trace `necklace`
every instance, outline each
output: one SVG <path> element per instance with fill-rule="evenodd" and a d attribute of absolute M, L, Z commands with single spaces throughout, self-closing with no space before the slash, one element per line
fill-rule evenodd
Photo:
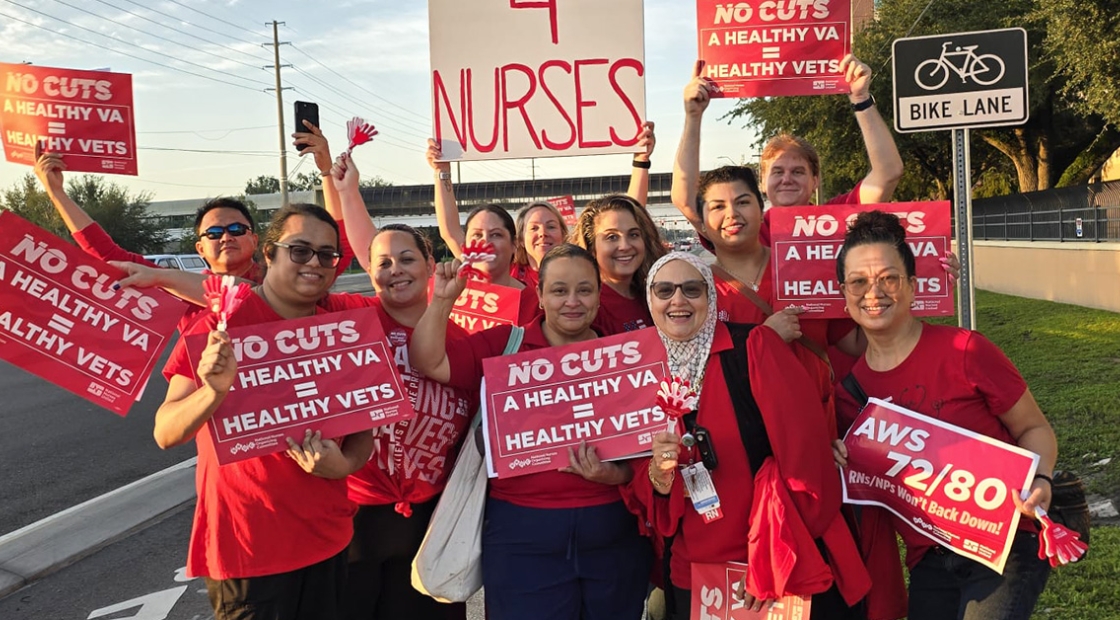
<path fill-rule="evenodd" d="M 768 263 L 769 253 L 769 249 L 764 249 L 764 255 L 757 272 L 753 280 L 749 280 L 742 277 L 742 275 L 722 264 L 722 262 L 717 262 L 722 268 L 741 281 L 755 292 L 758 292 L 761 277 L 765 268 Z"/>

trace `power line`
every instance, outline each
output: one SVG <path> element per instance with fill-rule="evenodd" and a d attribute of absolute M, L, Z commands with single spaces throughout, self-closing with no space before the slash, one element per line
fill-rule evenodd
<path fill-rule="evenodd" d="M 256 88 L 197 73 L 148 59 L 79 38 L 5 13 L 0 12 L 0 16 L 46 31 L 54 35 L 59 36 L 127 57 L 182 73 L 208 80 L 256 92 L 263 92 Z"/>
<path fill-rule="evenodd" d="M 55 2 L 92 16 L 145 35 L 153 37 L 201 53 L 246 66 L 255 69 L 261 69 L 260 65 L 254 65 L 241 61 L 223 56 L 217 53 L 190 46 L 178 41 L 122 23 L 110 18 L 73 5 L 61 0 L 54 0 Z M 160 26 L 164 25 L 136 14 L 128 11 L 125 12 Z M 105 4 L 103 0 L 97 0 Z"/>
<path fill-rule="evenodd" d="M 270 151 L 247 151 L 225 150 L 193 149 L 189 149 L 165 147 L 148 147 L 138 146 L 137 150 L 159 151 L 166 152 L 177 152 L 194 153 L 215 154 L 263 157 L 267 157 L 274 158 L 279 156 L 275 153 Z"/>
<path fill-rule="evenodd" d="M 178 29 L 117 6 L 110 3 L 105 0 L 97 0 L 98 2 L 168 29 L 182 34 L 186 36 L 248 56 L 258 61 L 265 61 L 265 59 L 236 48 L 225 45 Z M 125 0 L 131 3 L 168 18 L 221 36 L 228 36 L 221 33 L 192 24 L 174 16 L 159 11 L 153 8 L 147 7 L 131 0 Z M 237 39 L 240 41 L 248 44 L 256 48 L 258 44 L 248 41 Z"/>
<path fill-rule="evenodd" d="M 192 134 L 200 138 L 207 140 L 216 141 L 224 139 L 232 133 L 241 131 L 256 130 L 275 127 L 272 125 L 265 126 L 245 127 L 240 128 L 222 129 L 179 130 L 167 131 L 139 131 L 135 133 L 138 135 L 155 135 L 178 134 Z M 201 134 L 205 132 L 220 132 L 225 132 L 220 138 L 210 138 Z"/>
<path fill-rule="evenodd" d="M 240 30 L 256 35 L 254 31 L 244 27 L 214 16 L 190 6 L 182 3 L 176 0 L 167 0 L 172 3 L 204 16 L 215 21 L 217 21 L 233 27 Z"/>
<path fill-rule="evenodd" d="M 143 50 L 143 51 L 161 56 L 210 71 L 250 82 L 254 82 L 266 86 L 270 85 L 266 83 L 220 70 L 211 68 L 201 64 L 186 60 L 167 54 L 153 50 L 107 35 L 98 32 L 90 28 L 85 27 L 20 4 L 11 0 L 1 0 L 7 3 L 60 22 L 69 26 L 84 30 L 93 34 L 104 37 L 123 44 Z M 115 52 L 110 48 L 105 48 Z M 56 33 L 59 34 L 66 35 L 62 33 Z"/>
<path fill-rule="evenodd" d="M 359 89 L 375 98 L 418 118 L 426 123 L 428 119 L 403 106 L 397 104 L 366 88 L 339 73 L 329 66 L 320 61 L 301 48 L 293 44 L 292 47 L 311 60 L 324 68 L 341 79 L 351 84 Z"/>

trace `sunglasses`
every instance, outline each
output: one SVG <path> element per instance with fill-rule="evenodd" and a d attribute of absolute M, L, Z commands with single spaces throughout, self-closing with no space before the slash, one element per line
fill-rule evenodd
<path fill-rule="evenodd" d="M 320 267 L 336 267 L 340 260 L 341 256 L 339 252 L 332 250 L 315 250 L 309 246 L 289 244 L 280 242 L 273 242 L 275 246 L 283 247 L 288 249 L 290 258 L 294 263 L 301 264 L 305 264 L 309 263 L 313 255 L 317 255 Z"/>
<path fill-rule="evenodd" d="M 893 295 L 899 291 L 904 277 L 900 274 L 886 274 L 879 276 L 873 280 L 866 277 L 857 277 L 849 278 L 841 284 L 842 289 L 849 295 L 856 297 L 861 297 L 865 295 L 873 284 L 878 287 L 879 290 L 888 295 Z"/>
<path fill-rule="evenodd" d="M 655 297 L 664 300 L 669 300 L 674 296 L 677 289 L 679 288 L 686 298 L 693 299 L 700 298 L 707 295 L 707 282 L 700 280 L 690 280 L 682 283 L 660 282 L 654 282 L 650 288 Z"/>
<path fill-rule="evenodd" d="M 218 240 L 222 238 L 224 234 L 228 232 L 232 237 L 239 237 L 248 233 L 250 229 L 248 225 L 236 222 L 226 226 L 211 226 L 200 233 L 200 238 L 206 238 L 210 240 Z"/>

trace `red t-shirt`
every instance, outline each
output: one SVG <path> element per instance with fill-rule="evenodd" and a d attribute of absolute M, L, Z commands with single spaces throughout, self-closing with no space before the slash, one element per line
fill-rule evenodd
<path fill-rule="evenodd" d="M 308 474 L 282 452 L 220 466 L 218 462 L 209 429 L 203 428 L 195 435 L 198 457 L 196 476 L 197 499 L 187 561 L 188 576 L 207 576 L 213 579 L 245 578 L 288 572 L 320 562 L 337 554 L 347 547 L 352 536 L 352 519 L 357 507 L 347 498 L 346 480 L 330 480 Z M 164 377 L 183 376 L 197 382 L 185 349 L 186 336 L 193 334 L 206 334 L 216 326 L 216 315 L 209 312 L 189 327 L 176 344 L 164 369 Z M 282 320 L 259 295 L 250 295 L 229 319 L 230 328 Z"/>
<path fill-rule="evenodd" d="M 536 290 L 539 282 L 539 270 L 526 265 L 511 264 L 510 275 L 515 279 L 525 284 L 527 289 L 531 289 Z"/>
<path fill-rule="evenodd" d="M 408 504 L 425 502 L 442 491 L 463 432 L 478 409 L 477 391 L 460 390 L 441 385 L 425 377 L 409 364 L 408 345 L 414 329 L 400 324 L 387 313 L 377 298 L 361 298 L 370 300 L 370 305 L 377 309 L 380 322 L 392 348 L 395 361 L 417 416 L 413 419 L 374 429 L 375 445 L 373 454 L 367 464 L 348 478 L 349 498 L 362 505 L 398 504 L 398 512 L 409 514 Z M 467 332 L 449 321 L 447 336 L 448 341 L 466 337 Z"/>
<path fill-rule="evenodd" d="M 716 285 L 718 316 L 719 321 L 753 324 L 762 324 L 767 318 L 759 307 L 739 292 L 730 283 L 713 273 Z M 829 427 L 835 431 L 835 421 L 833 395 L 833 380 L 829 365 L 810 349 L 795 341 L 790 345 L 798 359 L 813 379 L 829 420 Z M 829 324 L 833 321 L 816 319 L 801 319 L 800 324 L 803 335 L 825 349 L 829 344 Z M 774 308 L 774 294 L 772 273 L 770 269 L 764 269 L 759 283 L 758 296 Z"/>
<path fill-rule="evenodd" d="M 606 334 L 616 334 L 640 329 L 653 326 L 652 317 L 644 298 L 627 298 L 609 286 L 603 283 L 600 290 L 600 306 L 594 324 L 596 330 Z"/>
<path fill-rule="evenodd" d="M 489 496 L 521 506 L 536 508 L 574 508 L 601 505 L 621 500 L 618 487 L 589 481 L 578 475 L 556 471 L 532 474 L 506 479 L 490 479 Z M 503 355 L 513 326 L 501 325 L 466 337 L 447 350 L 451 375 L 448 385 L 457 389 L 478 391 L 483 376 L 483 359 Z M 539 320 L 525 325 L 525 332 L 519 352 L 550 348 Z"/>
<path fill-rule="evenodd" d="M 998 417 L 1011 409 L 1027 391 L 1027 385 L 1015 367 L 999 348 L 977 332 L 952 326 L 923 324 L 922 333 L 916 346 L 904 361 L 892 370 L 880 372 L 870 369 L 862 356 L 851 371 L 866 394 L 967 429 L 1013 445 L 1014 439 Z M 898 519 L 897 528 L 907 546 L 907 564 L 912 569 L 927 550 L 936 544 Z M 846 431 L 858 413 L 859 407 L 845 388 L 837 385 L 837 406 L 842 432 Z M 1030 524 L 1029 520 L 1022 519 L 1021 524 Z"/>

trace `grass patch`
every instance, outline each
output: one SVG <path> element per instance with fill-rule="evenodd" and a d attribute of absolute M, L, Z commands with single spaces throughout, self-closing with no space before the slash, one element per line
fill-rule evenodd
<path fill-rule="evenodd" d="M 1070 469 L 1081 475 L 1089 492 L 1116 500 L 1120 489 L 1120 381 L 1120 314 L 1065 304 L 977 291 L 977 329 L 1003 350 L 1021 372 L 1057 434 L 1059 449 L 1058 469 Z M 1082 562 L 1054 570 L 1035 610 L 1034 618 L 1061 620 L 1120 620 L 1120 527 L 1104 525 L 1093 528 L 1091 550 Z M 929 321 L 956 325 L 955 316 Z M 1113 461 L 1102 465 L 1096 464 L 1109 457 Z"/>
<path fill-rule="evenodd" d="M 1120 488 L 1120 424 L 1120 314 L 1077 306 L 977 291 L 977 329 L 1003 350 L 1019 369 L 1057 434 L 1059 449 L 1058 469 L 1071 469 L 1081 474 L 1090 492 L 1113 498 Z M 955 316 L 930 322 L 955 324 Z M 1095 463 L 1110 457 L 1113 461 L 1101 467 Z"/>

